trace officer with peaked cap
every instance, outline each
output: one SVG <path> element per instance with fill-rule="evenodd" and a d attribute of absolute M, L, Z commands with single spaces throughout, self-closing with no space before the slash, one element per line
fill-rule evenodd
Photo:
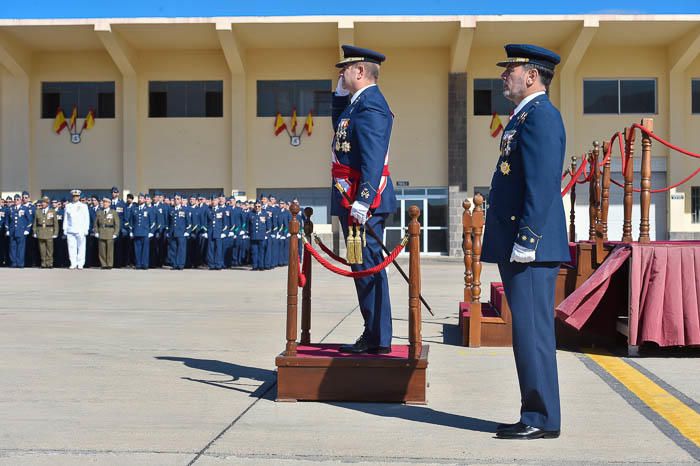
<path fill-rule="evenodd" d="M 120 189 L 114 185 L 111 190 L 111 208 L 116 211 L 120 221 L 120 230 L 117 237 L 114 242 L 114 265 L 117 267 L 123 267 L 126 265 L 128 256 L 128 226 L 125 220 L 126 214 L 126 203 L 120 198 Z"/>
<path fill-rule="evenodd" d="M 338 84 L 333 99 L 332 113 L 333 125 L 336 130 L 332 145 L 332 178 L 347 192 L 350 202 L 332 185 L 331 214 L 339 217 L 344 235 L 347 239 L 349 224 L 368 225 L 382 239 L 385 221 L 388 215 L 396 210 L 396 199 L 388 169 L 389 145 L 393 121 L 393 115 L 377 84 L 380 67 L 386 56 L 371 50 L 343 44 L 344 59 L 335 65 L 340 68 Z M 387 353 L 391 351 L 392 326 L 390 301 L 387 274 L 383 271 L 367 277 L 354 279 L 361 312 L 364 320 L 364 331 L 354 344 L 341 346 L 341 351 L 355 353 Z M 364 263 L 351 265 L 354 271 L 364 270 L 378 265 L 383 259 L 381 245 L 372 235 L 368 235 L 363 252 Z"/>
<path fill-rule="evenodd" d="M 9 202 L 8 202 L 0 196 L 0 267 L 7 265 L 8 258 L 7 253 L 8 239 L 5 234 L 7 226 L 6 222 L 8 209 L 11 198 L 8 197 Z"/>
<path fill-rule="evenodd" d="M 9 210 L 6 221 L 7 225 L 6 235 L 10 239 L 9 250 L 10 263 L 13 268 L 23 268 L 25 264 L 25 257 L 26 237 L 30 234 L 32 222 L 31 215 L 27 206 L 23 205 L 21 196 L 17 193 L 14 197 L 14 205 Z"/>
<path fill-rule="evenodd" d="M 70 269 L 81 269 L 85 266 L 86 240 L 90 226 L 90 216 L 88 206 L 84 203 L 80 201 L 81 197 L 81 190 L 75 189 L 71 191 L 73 201 L 66 206 L 64 214 L 64 230 L 67 237 L 68 248 L 70 263 Z"/>
<path fill-rule="evenodd" d="M 491 184 L 481 261 L 497 263 L 512 315 L 513 348 L 521 393 L 521 407 L 519 423 L 499 425 L 497 437 L 513 439 L 556 438 L 560 432 L 560 409 L 554 323 L 554 290 L 560 264 L 570 259 L 564 209 L 560 193 L 561 174 L 564 160 L 566 139 L 564 126 L 559 112 L 546 95 L 560 56 L 544 48 L 526 44 L 511 44 L 506 46 L 507 59 L 497 64 L 505 68 L 502 74 L 504 96 L 517 106 L 502 136 L 499 157 Z"/>
<path fill-rule="evenodd" d="M 149 265 L 149 240 L 153 238 L 156 225 L 153 210 L 146 205 L 146 197 L 143 193 L 139 193 L 138 198 L 138 205 L 131 208 L 129 220 L 130 236 L 133 240 L 134 248 L 135 268 L 140 269 L 148 269 Z"/>
<path fill-rule="evenodd" d="M 51 207 L 49 198 L 45 195 L 40 202 L 40 208 L 36 210 L 33 223 L 33 236 L 37 238 L 40 255 L 41 265 L 42 268 L 53 268 L 54 256 L 54 239 L 58 237 L 59 229 L 56 211 Z"/>

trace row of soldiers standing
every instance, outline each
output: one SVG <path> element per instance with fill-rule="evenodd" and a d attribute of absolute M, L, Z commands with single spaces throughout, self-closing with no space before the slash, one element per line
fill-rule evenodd
<path fill-rule="evenodd" d="M 151 268 L 166 266 L 180 270 L 187 268 L 208 268 L 214 270 L 251 265 L 253 270 L 264 270 L 287 265 L 290 214 L 288 202 L 265 196 L 255 201 L 241 201 L 232 197 L 193 195 L 188 198 L 178 194 L 167 196 L 157 192 L 152 196 L 141 193 L 135 198 L 130 194 L 122 201 L 119 189 L 113 186 L 111 197 L 104 197 L 101 204 L 96 196 L 84 197 L 77 191 L 79 201 L 87 206 L 89 221 L 83 246 L 71 244 L 71 235 L 64 231 L 67 209 L 70 214 L 72 203 L 44 198 L 34 204 L 27 193 L 0 201 L 0 266 L 22 267 L 29 266 L 82 268 L 83 266 Z"/>

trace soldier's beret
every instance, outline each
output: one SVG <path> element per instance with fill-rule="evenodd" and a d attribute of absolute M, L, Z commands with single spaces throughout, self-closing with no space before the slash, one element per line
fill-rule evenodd
<path fill-rule="evenodd" d="M 509 44 L 504 46 L 508 58 L 497 63 L 498 66 L 505 67 L 512 63 L 517 63 L 522 64 L 529 63 L 538 65 L 554 71 L 556 65 L 560 63 L 560 56 L 557 54 L 545 48 L 529 44 Z"/>
<path fill-rule="evenodd" d="M 114 186 L 111 188 L 111 192 L 114 193 L 119 193 L 120 191 L 118 187 Z"/>
<path fill-rule="evenodd" d="M 74 196 L 80 196 L 82 194 L 81 190 L 77 189 L 73 189 L 72 191 L 71 189 L 71 195 Z"/>
<path fill-rule="evenodd" d="M 380 64 L 386 60 L 386 57 L 380 53 L 369 49 L 348 45 L 341 45 L 345 57 L 337 63 L 335 67 L 342 68 L 348 64 L 362 62 L 368 62 L 378 64 Z"/>

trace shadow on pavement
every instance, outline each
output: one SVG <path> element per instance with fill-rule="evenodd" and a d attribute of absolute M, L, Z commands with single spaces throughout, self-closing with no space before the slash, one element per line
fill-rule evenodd
<path fill-rule="evenodd" d="M 231 378 L 226 380 L 215 380 L 184 377 L 182 379 L 217 387 L 247 393 L 252 397 L 263 397 L 270 400 L 274 400 L 274 394 L 269 385 L 276 383 L 276 371 L 241 365 L 216 360 L 166 356 L 158 356 L 154 359 L 169 361 L 180 362 L 187 367 L 213 373 L 221 374 Z M 430 408 L 410 405 L 383 403 L 369 403 L 327 402 L 326 404 L 377 416 L 401 419 L 414 422 L 418 422 L 480 432 L 495 433 L 498 424 L 493 421 L 437 411 Z M 241 383 L 241 379 L 263 382 L 261 385 Z"/>

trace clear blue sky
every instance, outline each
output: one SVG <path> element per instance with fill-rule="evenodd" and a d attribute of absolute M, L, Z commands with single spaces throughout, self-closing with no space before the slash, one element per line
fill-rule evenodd
<path fill-rule="evenodd" d="M 321 15 L 411 15 L 498 14 L 700 14 L 700 0 L 606 0 L 529 2 L 521 0 L 376 0 L 372 1 L 322 0 L 72 0 L 65 1 L 46 0 L 0 0 L 0 19 L 75 18 L 128 17 L 272 16 Z"/>

